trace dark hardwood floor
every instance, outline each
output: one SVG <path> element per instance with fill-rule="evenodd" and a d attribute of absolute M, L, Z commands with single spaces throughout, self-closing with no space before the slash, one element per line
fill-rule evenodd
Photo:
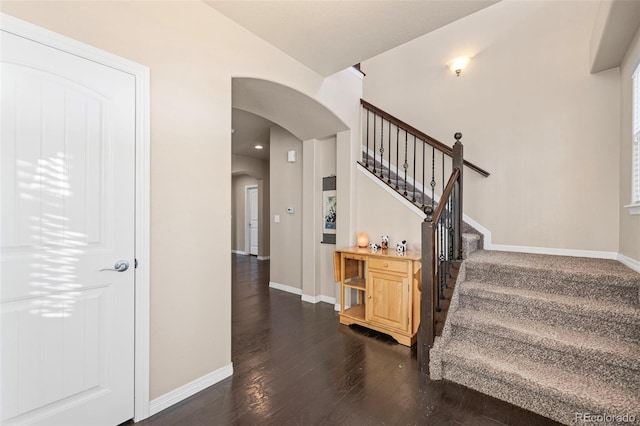
<path fill-rule="evenodd" d="M 312 304 L 302 302 L 299 296 L 268 288 L 269 262 L 256 260 L 253 256 L 233 255 L 232 358 L 234 369 L 233 376 L 140 423 L 144 426 L 179 425 L 497 425 L 557 425 L 553 421 L 452 383 L 431 381 L 418 375 L 415 349 L 402 346 L 386 336 L 365 329 L 341 326 L 333 306 L 324 303 Z"/>

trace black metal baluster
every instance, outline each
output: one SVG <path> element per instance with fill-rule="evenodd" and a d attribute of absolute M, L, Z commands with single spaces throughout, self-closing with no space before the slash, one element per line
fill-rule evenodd
<path fill-rule="evenodd" d="M 384 144 L 383 130 L 384 126 L 384 121 L 381 117 L 381 132 L 380 153 L 380 177 L 383 177 L 383 164 Z"/>
<path fill-rule="evenodd" d="M 432 147 L 432 178 L 430 183 L 431 189 L 431 205 L 432 211 L 435 211 L 435 189 L 436 185 L 435 176 L 435 147 Z"/>
<path fill-rule="evenodd" d="M 426 205 L 425 201 L 426 197 L 426 188 L 425 184 L 426 184 L 425 178 L 426 156 L 426 142 L 425 144 L 423 140 L 422 149 L 423 153 L 422 170 L 423 171 L 422 176 L 422 206 L 423 210 Z"/>
<path fill-rule="evenodd" d="M 441 266 L 440 262 L 441 242 L 441 216 L 437 223 L 437 246 L 438 248 L 435 254 L 436 255 L 437 275 L 437 282 L 435 283 L 437 291 L 436 290 L 437 304 L 437 311 L 440 312 L 440 304 L 441 296 L 440 298 L 441 286 Z"/>
<path fill-rule="evenodd" d="M 405 129 L 405 155 L 403 167 L 404 169 L 404 190 L 403 194 L 406 196 L 408 195 L 407 188 L 407 178 L 408 160 L 408 156 L 407 158 L 408 152 L 408 133 Z"/>
<path fill-rule="evenodd" d="M 395 165 L 396 169 L 396 189 L 399 189 L 399 168 L 398 170 L 399 162 L 399 135 L 400 129 L 401 128 L 397 127 L 396 148 L 396 161 Z"/>
<path fill-rule="evenodd" d="M 444 298 L 444 284 L 446 280 L 445 270 L 444 266 L 445 262 L 445 243 L 444 234 L 446 225 L 446 208 L 444 212 L 445 216 L 441 217 L 440 226 L 440 244 L 439 263 L 441 272 L 439 285 L 440 289 L 440 299 L 443 300 Z M 447 201 L 441 199 L 440 202 Z"/>
<path fill-rule="evenodd" d="M 451 204 L 450 208 L 451 208 L 450 220 L 449 237 L 450 241 L 449 250 L 449 270 L 451 271 L 453 263 L 454 255 L 454 228 L 456 223 L 455 218 L 455 186 L 453 187 L 451 198 Z"/>
<path fill-rule="evenodd" d="M 370 112 L 371 111 L 367 110 L 367 118 L 366 123 L 367 121 L 366 130 L 366 150 L 363 156 L 364 156 L 365 160 L 365 166 L 368 167 L 368 160 L 369 154 L 368 156 L 369 148 L 369 118 Z"/>
<path fill-rule="evenodd" d="M 374 111 L 373 131 L 373 171 L 375 174 L 376 170 L 375 158 L 376 146 L 376 117 L 377 115 Z"/>
<path fill-rule="evenodd" d="M 391 176 L 391 128 L 391 124 L 390 122 L 388 131 L 389 135 L 388 142 L 388 178 L 387 183 L 390 184 L 392 183 Z"/>
<path fill-rule="evenodd" d="M 412 202 L 416 203 L 416 184 L 417 186 L 416 177 L 416 159 L 417 155 L 416 146 L 416 135 L 414 135 L 414 141 L 413 162 L 413 193 Z"/>
<path fill-rule="evenodd" d="M 442 187 L 441 198 L 444 194 L 445 184 L 445 157 L 444 152 L 441 153 L 442 163 Z M 446 200 L 442 200 L 440 201 L 445 201 L 446 203 Z M 375 144 L 375 140 L 374 138 L 374 142 Z"/>
<path fill-rule="evenodd" d="M 434 252 L 436 269 L 436 282 L 432 284 L 434 284 L 436 288 L 436 312 L 441 312 L 440 301 L 440 279 L 441 281 L 440 275 L 441 271 L 440 270 L 439 255 L 441 246 L 440 233 L 440 224 L 441 220 L 439 217 L 435 224 L 436 240 L 436 248 Z"/>
<path fill-rule="evenodd" d="M 453 224 L 453 195 L 451 195 L 448 200 L 448 209 L 447 240 L 447 260 L 446 264 L 447 274 L 447 279 L 451 277 L 451 270 L 452 262 L 451 262 L 453 250 L 452 242 Z M 447 287 L 446 281 L 444 286 Z"/>
<path fill-rule="evenodd" d="M 446 238 L 446 234 L 444 234 L 448 232 L 447 226 L 448 226 L 446 218 L 447 216 L 447 210 L 449 199 L 443 199 L 445 187 L 445 157 L 443 151 L 441 155 L 442 163 L 442 189 L 441 194 L 440 203 L 445 203 L 445 209 L 443 210 L 444 216 L 444 221 L 442 230 L 442 239 Z M 443 273 L 443 281 L 446 280 L 445 262 L 446 254 L 446 247 L 441 254 L 441 258 Z M 440 284 L 443 289 L 444 287 L 443 283 L 441 280 Z"/>

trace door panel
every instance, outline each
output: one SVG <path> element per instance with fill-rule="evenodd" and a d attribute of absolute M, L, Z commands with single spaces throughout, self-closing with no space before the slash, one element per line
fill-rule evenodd
<path fill-rule="evenodd" d="M 250 235 L 249 239 L 250 243 L 250 255 L 258 255 L 258 229 L 259 231 L 258 222 L 258 188 L 248 188 L 249 196 L 249 229 Z"/>
<path fill-rule="evenodd" d="M 375 271 L 370 269 L 368 273 L 368 286 L 367 290 L 370 300 L 366 307 L 367 311 L 367 321 L 369 321 L 404 331 L 408 331 L 409 325 L 408 311 L 409 299 L 409 283 L 406 277 Z"/>
<path fill-rule="evenodd" d="M 134 218 L 135 78 L 131 75 L 1 30 L 2 55 L 1 206 L 0 252 L 1 268 L 0 304 L 2 349 L 1 378 L 2 394 L 0 422 L 5 425 L 34 423 L 52 425 L 118 424 L 133 417 L 134 268 L 124 272 L 102 271 L 120 260 L 134 261 Z"/>

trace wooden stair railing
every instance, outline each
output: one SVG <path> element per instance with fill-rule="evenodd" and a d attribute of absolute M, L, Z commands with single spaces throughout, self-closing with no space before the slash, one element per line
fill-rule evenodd
<path fill-rule="evenodd" d="M 420 141 L 428 145 L 450 157 L 453 156 L 452 148 L 403 121 L 362 99 L 361 104 L 366 113 L 366 120 L 370 122 L 379 118 L 381 125 L 381 133 L 383 133 L 385 120 L 390 125 L 409 135 L 414 136 Z M 478 173 L 484 177 L 488 177 L 491 173 L 468 161 L 464 160 L 464 165 Z M 374 150 L 374 162 L 376 154 L 375 146 L 384 147 L 384 141 L 380 141 L 383 145 L 377 145 L 375 138 L 377 135 L 375 125 L 372 134 Z M 366 134 L 367 150 L 369 146 L 369 126 L 367 126 Z M 391 155 L 391 147 L 386 151 Z M 393 137 L 388 140 L 392 142 Z M 372 113 L 373 117 L 369 117 Z"/>
<path fill-rule="evenodd" d="M 419 371 L 424 374 L 429 374 L 429 352 L 434 342 L 436 335 L 442 333 L 442 328 L 446 315 L 437 316 L 442 309 L 442 303 L 445 297 L 454 262 L 459 262 L 462 258 L 463 170 L 463 146 L 460 141 L 461 133 L 455 133 L 456 142 L 453 148 L 452 172 L 435 211 L 430 207 L 425 208 L 426 217 L 422 225 L 421 237 L 422 241 L 421 312 L 421 324 L 418 332 L 417 343 L 417 355 Z"/>
<path fill-rule="evenodd" d="M 361 165 L 423 211 L 426 217 L 422 225 L 422 271 L 421 324 L 418 333 L 418 346 L 417 350 L 419 370 L 428 375 L 429 351 L 437 334 L 441 333 L 446 314 L 448 303 L 445 299 L 451 296 L 452 280 L 455 276 L 455 267 L 462 259 L 463 173 L 465 166 L 485 177 L 489 177 L 489 172 L 464 159 L 460 132 L 453 135 L 457 142 L 450 147 L 368 102 L 361 100 L 364 113 L 363 120 L 363 153 Z M 441 175 L 441 193 L 436 195 L 437 180 Z M 445 157 L 451 157 L 451 163 L 447 164 Z"/>

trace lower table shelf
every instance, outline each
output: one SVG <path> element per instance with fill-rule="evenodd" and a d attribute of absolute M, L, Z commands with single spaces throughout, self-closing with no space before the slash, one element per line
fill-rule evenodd
<path fill-rule="evenodd" d="M 365 315 L 366 309 L 364 304 L 358 304 L 344 310 L 340 315 L 343 316 L 349 317 L 354 319 L 364 321 L 365 319 Z"/>

